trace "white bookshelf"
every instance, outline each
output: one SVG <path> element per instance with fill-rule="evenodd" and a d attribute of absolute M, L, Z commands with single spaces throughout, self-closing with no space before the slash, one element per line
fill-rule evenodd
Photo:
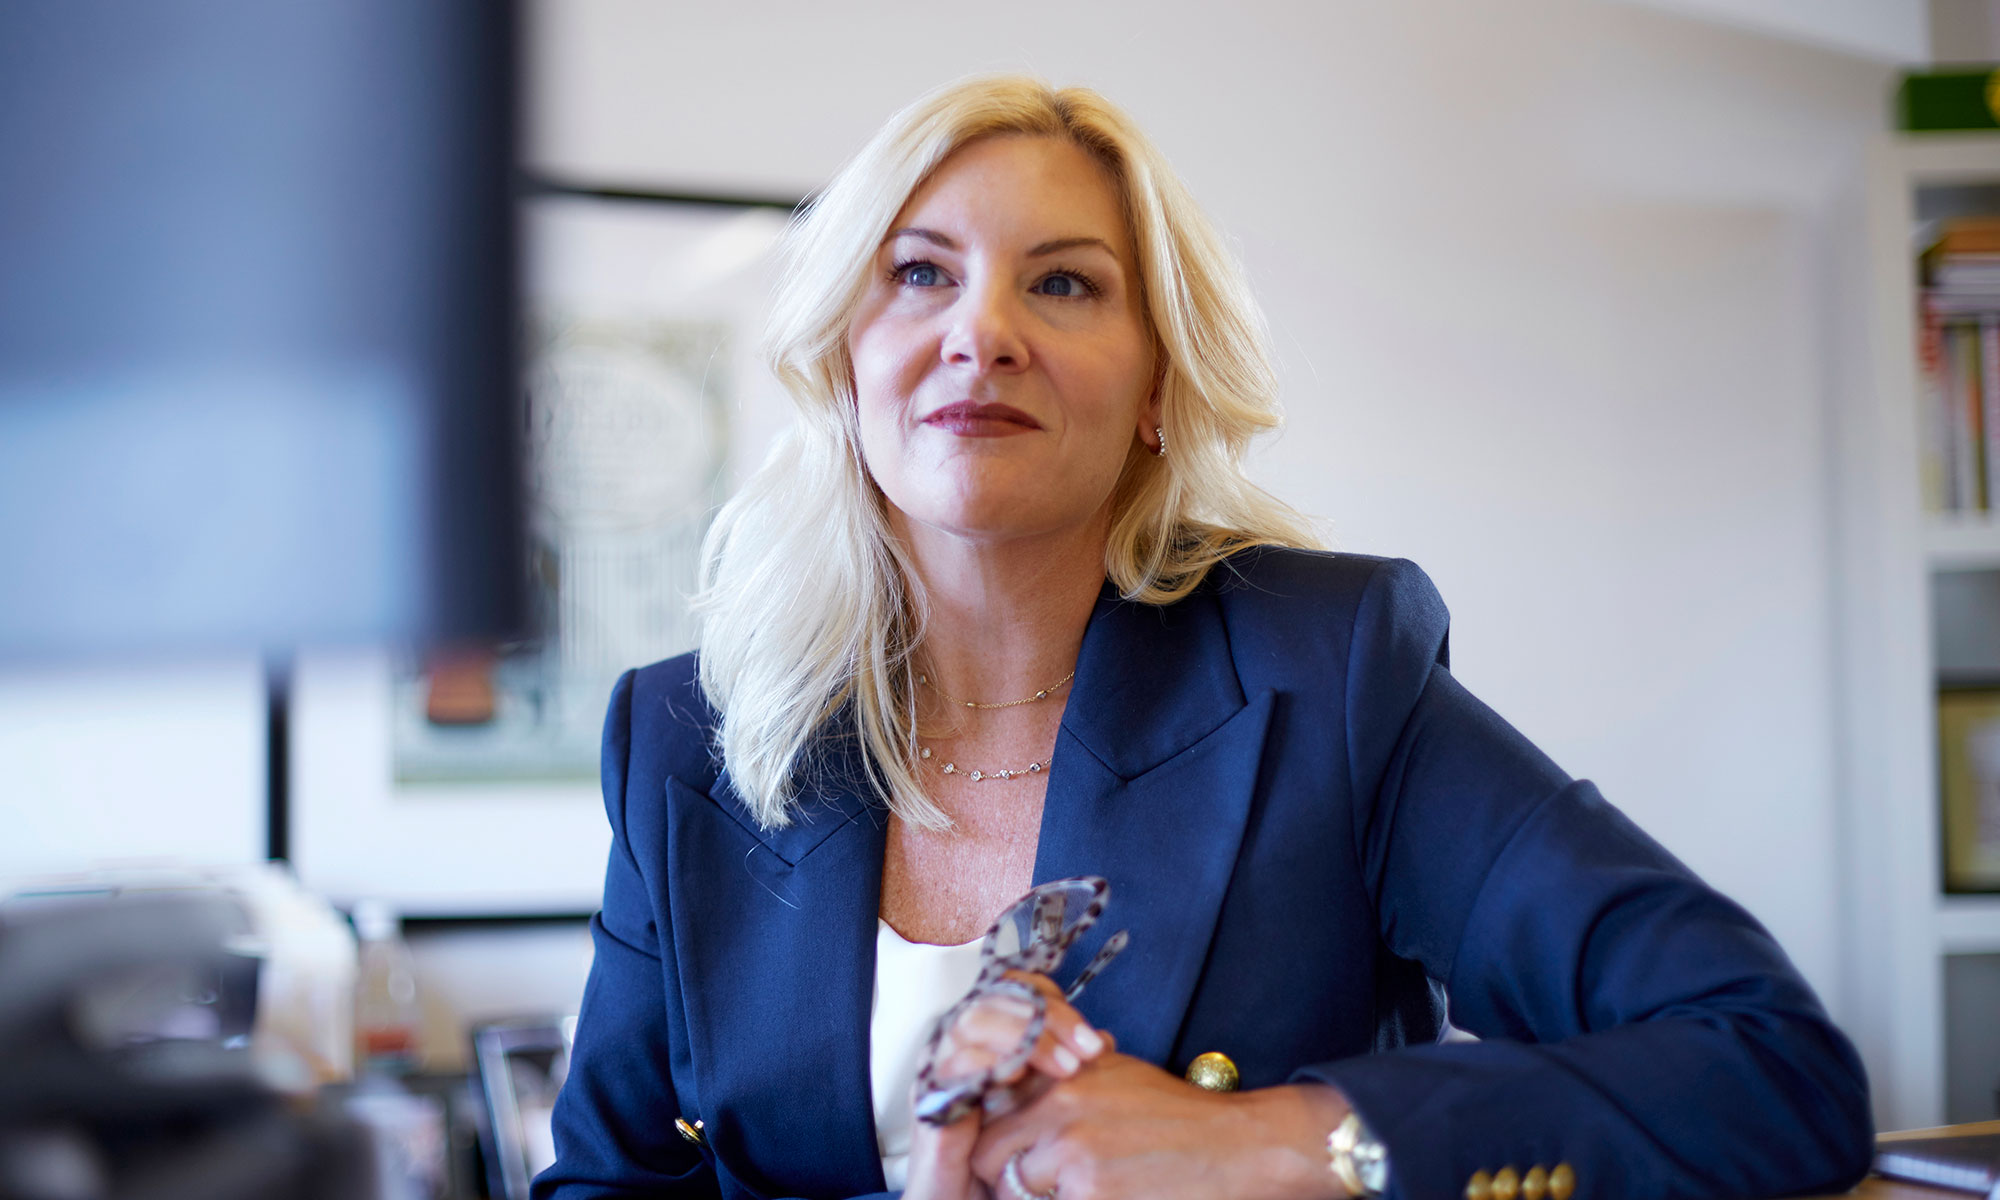
<path fill-rule="evenodd" d="M 1939 898 L 1934 913 L 1934 927 L 1940 954 L 2000 954 L 2000 897 L 1945 896 Z"/>
<path fill-rule="evenodd" d="M 1942 515 L 1923 511 L 1919 481 L 1920 418 L 1916 336 L 1916 274 L 1913 244 L 1918 195 L 1927 188 L 1984 185 L 2000 188 L 2000 135 L 1885 135 L 1867 152 L 1863 210 L 1843 232 L 1859 235 L 1867 251 L 1861 290 L 1867 305 L 1855 347 L 1835 346 L 1834 511 L 1840 636 L 1844 915 L 1850 941 L 1843 981 L 1842 1014 L 1869 1064 L 1878 1122 L 1887 1129 L 1937 1125 L 1945 1118 L 1944 967 L 1950 955 L 2000 953 L 2000 897 L 1946 896 L 1942 889 L 1937 783 L 1936 670 L 1931 593 L 1934 577 L 1951 571 L 2000 570 L 2000 521 L 1988 515 Z"/>
<path fill-rule="evenodd" d="M 2000 520 L 1992 515 L 1960 515 L 1926 514 L 1924 528 L 1924 554 L 1932 570 L 2000 570 Z"/>

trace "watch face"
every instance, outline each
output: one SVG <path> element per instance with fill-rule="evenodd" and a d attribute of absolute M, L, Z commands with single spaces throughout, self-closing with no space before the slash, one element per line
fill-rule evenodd
<path fill-rule="evenodd" d="M 1347 1161 L 1366 1196 L 1378 1196 L 1387 1190 L 1388 1166 L 1386 1148 L 1355 1115 L 1353 1119 L 1352 1143 L 1347 1152 Z"/>
<path fill-rule="evenodd" d="M 1385 1151 L 1381 1144 L 1364 1135 L 1364 1139 L 1357 1145 L 1354 1155 L 1356 1174 L 1369 1196 L 1378 1196 L 1386 1191 L 1388 1179 L 1388 1165 Z"/>
<path fill-rule="evenodd" d="M 1379 1196 L 1386 1191 L 1388 1180 L 1387 1148 L 1362 1124 L 1358 1114 L 1351 1111 L 1329 1137 L 1327 1147 L 1332 1160 L 1333 1171 L 1347 1189 L 1363 1197 Z"/>

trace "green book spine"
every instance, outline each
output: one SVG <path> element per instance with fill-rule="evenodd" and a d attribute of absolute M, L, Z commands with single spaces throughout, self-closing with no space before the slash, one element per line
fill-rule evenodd
<path fill-rule="evenodd" d="M 2000 71 L 1991 68 L 1906 74 L 1898 90 L 1896 101 L 1898 128 L 1908 131 L 2000 130 L 2000 118 L 1996 118 L 1996 104 L 2000 104 Z"/>

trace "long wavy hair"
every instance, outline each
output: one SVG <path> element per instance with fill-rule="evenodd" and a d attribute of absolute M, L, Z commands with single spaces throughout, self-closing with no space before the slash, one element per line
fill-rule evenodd
<path fill-rule="evenodd" d="M 767 460 L 718 514 L 705 541 L 700 596 L 700 684 L 721 718 L 717 748 L 738 792 L 763 828 L 790 824 L 802 789 L 826 768 L 829 737 L 857 738 L 869 766 L 868 786 L 901 819 L 928 829 L 950 825 L 916 776 L 915 650 L 924 639 L 927 600 L 887 521 L 886 502 L 863 464 L 848 334 L 880 244 L 907 200 L 951 154 L 978 138 L 1007 134 L 1049 137 L 1076 144 L 1102 164 L 1118 191 L 1137 251 L 1142 306 L 1153 337 L 1168 456 L 1156 458 L 1135 440 L 1114 489 L 1104 573 L 1128 600 L 1164 606 L 1186 595 L 1224 558 L 1251 545 L 1316 545 L 1307 521 L 1248 480 L 1241 463 L 1251 436 L 1278 424 L 1276 389 L 1263 319 L 1234 256 L 1161 154 L 1127 115 L 1087 88 L 1058 89 L 1030 76 L 974 77 L 939 88 L 895 114 L 792 223 L 782 249 L 783 269 L 766 337 L 766 360 L 799 409 Z"/>

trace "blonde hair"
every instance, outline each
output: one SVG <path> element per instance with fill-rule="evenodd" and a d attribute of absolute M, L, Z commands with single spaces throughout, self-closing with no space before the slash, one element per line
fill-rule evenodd
<path fill-rule="evenodd" d="M 862 460 L 848 333 L 880 244 L 907 200 L 952 153 L 978 138 L 1006 134 L 1059 138 L 1092 153 L 1115 181 L 1137 251 L 1140 292 L 1156 346 L 1167 457 L 1156 457 L 1134 442 L 1114 490 L 1105 572 L 1126 599 L 1163 606 L 1187 595 L 1224 557 L 1252 545 L 1315 545 L 1306 520 L 1247 480 L 1240 463 L 1251 436 L 1278 424 L 1276 386 L 1261 315 L 1237 262 L 1161 154 L 1125 114 L 1087 88 L 1058 89 L 1030 76 L 990 76 L 947 84 L 895 114 L 793 223 L 784 245 L 784 269 L 766 337 L 768 363 L 798 406 L 798 420 L 714 521 L 703 550 L 700 679 L 710 704 L 722 715 L 717 747 L 738 793 L 765 829 L 790 824 L 801 787 L 826 768 L 827 736 L 854 738 L 865 753 L 869 787 L 901 819 L 929 829 L 950 826 L 915 774 L 916 740 L 913 655 L 925 629 L 925 602 Z"/>

